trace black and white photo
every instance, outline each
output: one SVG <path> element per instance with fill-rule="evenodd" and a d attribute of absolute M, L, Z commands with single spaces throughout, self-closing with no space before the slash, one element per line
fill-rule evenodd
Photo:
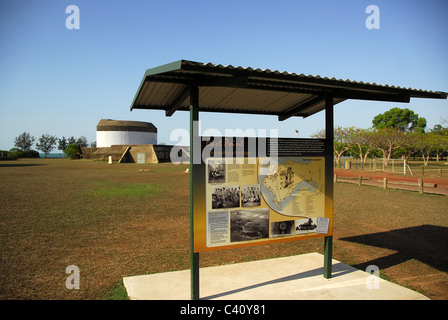
<path fill-rule="evenodd" d="M 244 207 L 253 207 L 260 206 L 261 201 L 260 186 L 259 184 L 256 184 L 252 185 L 242 185 L 241 188 L 241 206 Z"/>
<path fill-rule="evenodd" d="M 226 180 L 225 176 L 226 172 L 225 167 L 225 163 L 221 160 L 209 160 L 208 163 L 208 183 L 225 183 Z"/>
<path fill-rule="evenodd" d="M 271 237 L 275 237 L 284 236 L 294 235 L 294 220 L 287 220 L 289 221 L 284 221 L 272 222 L 271 225 Z"/>
<path fill-rule="evenodd" d="M 239 185 L 228 186 L 224 186 L 214 186 L 211 196 L 212 196 L 212 209 L 225 208 L 235 208 L 240 207 L 240 189 Z"/>
<path fill-rule="evenodd" d="M 295 228 L 296 234 L 301 234 L 312 233 L 316 232 L 317 224 L 317 218 L 305 218 L 307 219 L 302 219 L 296 220 L 296 230 Z"/>
<path fill-rule="evenodd" d="M 243 209 L 231 211 L 231 215 L 230 217 L 231 221 L 230 225 L 231 231 L 231 242 L 246 241 L 268 238 L 269 236 L 269 208 L 262 208 L 260 209 Z"/>

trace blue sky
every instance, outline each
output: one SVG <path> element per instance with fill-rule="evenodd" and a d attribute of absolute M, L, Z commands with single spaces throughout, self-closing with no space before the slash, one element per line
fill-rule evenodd
<path fill-rule="evenodd" d="M 188 129 L 188 112 L 178 112 L 168 119 L 162 111 L 136 110 L 130 112 L 130 105 L 146 69 L 182 59 L 264 69 L 268 69 L 448 92 L 448 19 L 448 0 L 405 0 L 383 1 L 374 0 L 302 1 L 210 1 L 136 1 L 91 1 L 61 0 L 47 1 L 1 0 L 0 6 L 0 149 L 11 149 L 16 136 L 25 131 L 37 137 L 45 133 L 61 136 L 85 136 L 91 142 L 96 140 L 96 125 L 101 118 L 148 121 L 158 127 L 159 143 L 176 144 L 170 138 L 171 131 L 178 128 Z M 394 107 L 408 108 L 427 119 L 429 129 L 448 118 L 448 100 L 414 99 L 408 104 L 359 101 L 355 100 L 343 102 L 335 107 L 335 125 L 369 128 L 373 117 Z M 306 119 L 294 118 L 279 123 L 276 117 L 201 113 L 202 129 L 215 128 L 224 133 L 224 129 L 279 129 L 279 136 L 294 137 L 296 128 L 303 138 L 325 127 L 322 112 Z M 380 30 L 370 30 L 365 27 L 367 5 L 376 4 L 380 10 Z M 78 5 L 80 12 L 80 29 L 66 29 L 65 22 L 67 17 L 66 6 Z"/>

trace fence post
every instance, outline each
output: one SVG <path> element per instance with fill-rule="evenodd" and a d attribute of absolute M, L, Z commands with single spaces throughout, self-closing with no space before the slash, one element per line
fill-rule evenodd
<path fill-rule="evenodd" d="M 418 179 L 418 192 L 421 194 L 423 194 L 424 190 L 423 192 L 423 183 L 422 179 Z"/>
<path fill-rule="evenodd" d="M 337 174 L 334 174 L 334 183 L 338 182 L 337 181 Z"/>
<path fill-rule="evenodd" d="M 387 179 L 385 176 L 383 179 L 383 189 L 386 190 L 387 188 Z"/>

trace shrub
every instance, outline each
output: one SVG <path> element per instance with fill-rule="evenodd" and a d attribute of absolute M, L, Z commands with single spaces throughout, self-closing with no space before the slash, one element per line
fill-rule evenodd
<path fill-rule="evenodd" d="M 0 160 L 16 160 L 17 158 L 10 157 L 9 155 L 9 151 L 4 150 L 0 150 Z"/>
<path fill-rule="evenodd" d="M 80 147 L 76 144 L 70 144 L 65 150 L 64 152 L 67 158 L 74 159 L 80 159 L 82 154 Z"/>
<path fill-rule="evenodd" d="M 16 159 L 21 158 L 40 158 L 39 152 L 38 152 L 34 150 L 30 150 L 26 151 L 20 150 L 18 148 L 14 148 L 9 150 L 7 154 L 8 157 Z"/>

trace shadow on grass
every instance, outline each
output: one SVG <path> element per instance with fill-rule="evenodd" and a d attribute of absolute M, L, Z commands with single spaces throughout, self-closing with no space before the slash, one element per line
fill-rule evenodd
<path fill-rule="evenodd" d="M 27 167 L 40 166 L 44 166 L 48 164 L 10 164 L 0 163 L 0 167 Z"/>
<path fill-rule="evenodd" d="M 397 251 L 396 253 L 366 262 L 355 265 L 353 267 L 364 270 L 368 265 L 375 265 L 383 269 L 414 259 L 426 264 L 443 272 L 448 272 L 448 227 L 429 225 L 422 225 L 420 226 L 412 227 L 364 235 L 342 238 L 340 240 L 389 249 Z"/>

